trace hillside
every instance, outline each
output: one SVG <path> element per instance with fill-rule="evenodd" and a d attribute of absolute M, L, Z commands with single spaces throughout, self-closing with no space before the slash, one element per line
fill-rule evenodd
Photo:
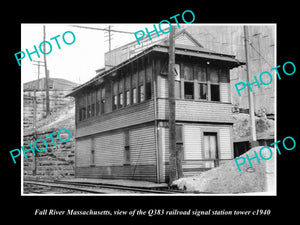
<path fill-rule="evenodd" d="M 72 134 L 75 128 L 75 105 L 74 100 L 66 104 L 65 106 L 58 110 L 51 113 L 51 115 L 46 118 L 41 120 L 37 122 L 37 132 L 40 133 L 45 132 L 52 129 L 57 130 L 64 128 L 66 128 L 72 132 Z M 33 134 L 33 127 L 28 127 L 30 128 L 24 129 L 24 135 L 29 135 Z"/>

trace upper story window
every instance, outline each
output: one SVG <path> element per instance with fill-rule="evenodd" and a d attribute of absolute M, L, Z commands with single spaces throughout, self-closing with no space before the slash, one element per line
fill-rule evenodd
<path fill-rule="evenodd" d="M 145 99 L 145 68 L 144 61 L 139 61 L 138 64 L 138 69 L 139 67 L 138 74 L 138 102 L 143 102 Z"/>
<path fill-rule="evenodd" d="M 120 108 L 124 107 L 124 79 L 125 78 L 121 77 L 118 82 L 118 108 Z"/>
<path fill-rule="evenodd" d="M 125 89 L 124 96 L 125 94 L 124 99 L 124 105 L 127 106 L 131 104 L 131 96 L 130 98 L 131 94 L 130 95 L 131 91 L 131 77 L 132 76 L 129 75 L 125 76 Z"/>
<path fill-rule="evenodd" d="M 182 69 L 183 73 L 184 85 L 184 98 L 187 99 L 194 99 L 194 79 L 193 68 L 191 64 L 185 64 L 187 63 L 183 64 L 183 68 Z"/>
<path fill-rule="evenodd" d="M 138 74 L 137 67 L 136 63 L 133 63 L 132 68 L 133 69 L 132 74 L 132 94 L 131 98 L 132 100 L 132 104 L 136 104 L 137 102 L 137 94 L 138 78 Z"/>
<path fill-rule="evenodd" d="M 183 89 L 183 98 L 186 99 L 202 100 L 213 101 L 220 101 L 220 69 L 215 67 L 202 65 L 193 65 L 189 63 L 182 63 L 182 70 L 181 68 L 182 73 L 181 80 L 183 83 L 182 87 Z"/>
<path fill-rule="evenodd" d="M 146 59 L 145 67 L 146 67 L 145 84 L 145 100 L 151 99 L 152 97 L 152 67 L 149 61 L 147 60 Z"/>
<path fill-rule="evenodd" d="M 136 104 L 152 98 L 152 66 L 151 62 L 148 58 L 146 59 L 140 59 L 124 67 L 119 69 L 114 76 L 107 80 L 98 87 L 93 89 L 79 97 L 78 104 L 78 114 L 79 112 L 78 120 L 80 121 L 112 111 Z"/>
<path fill-rule="evenodd" d="M 96 92 L 95 91 L 91 91 L 93 92 L 88 93 L 87 98 L 87 118 L 93 117 L 95 114 L 95 99 L 96 95 L 95 97 Z"/>
<path fill-rule="evenodd" d="M 103 114 L 105 111 L 105 87 L 103 87 L 99 88 L 96 92 L 96 114 L 97 116 Z"/>
<path fill-rule="evenodd" d="M 205 100 L 207 100 L 208 96 L 207 81 L 206 67 L 202 67 L 198 65 L 197 64 L 194 68 L 194 73 L 196 77 L 198 88 L 198 99 Z"/>
<path fill-rule="evenodd" d="M 114 82 L 113 80 L 112 100 L 112 110 L 116 110 L 118 105 L 118 82 L 116 79 Z"/>
<path fill-rule="evenodd" d="M 86 95 L 83 95 L 83 96 L 79 98 L 79 103 L 78 101 L 79 109 L 79 121 L 85 120 L 86 118 Z"/>
<path fill-rule="evenodd" d="M 219 78 L 219 69 L 210 67 L 207 68 L 208 74 L 210 79 L 208 84 L 210 89 L 210 100 L 213 101 L 220 101 Z"/>

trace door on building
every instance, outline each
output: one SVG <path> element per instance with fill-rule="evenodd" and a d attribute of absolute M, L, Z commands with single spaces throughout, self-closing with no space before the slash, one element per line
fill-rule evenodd
<path fill-rule="evenodd" d="M 214 164 L 216 168 L 219 164 L 218 159 L 218 150 L 217 133 L 215 132 L 204 132 L 204 152 L 204 159 L 210 160 L 214 160 Z"/>

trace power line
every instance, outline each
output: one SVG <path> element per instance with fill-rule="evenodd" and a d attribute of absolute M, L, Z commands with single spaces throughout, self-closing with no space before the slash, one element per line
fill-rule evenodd
<path fill-rule="evenodd" d="M 132 32 L 117 30 L 111 29 L 112 26 L 110 25 L 106 28 L 100 28 L 90 27 L 75 25 L 69 25 L 71 26 L 79 28 L 88 29 L 97 30 L 108 32 L 108 36 L 105 37 L 108 37 L 109 45 L 109 51 L 111 51 L 111 46 L 112 34 L 113 36 L 112 32 L 127 34 L 134 34 L 134 32 Z"/>
<path fill-rule="evenodd" d="M 109 51 L 111 51 L 111 42 L 113 33 L 112 35 L 111 32 L 111 27 L 113 26 L 109 25 L 108 28 L 108 36 L 104 36 L 109 38 L 108 39 L 108 40 L 105 41 L 109 41 Z"/>
<path fill-rule="evenodd" d="M 69 25 L 71 26 L 80 28 L 89 29 L 96 30 L 107 31 L 114 32 L 123 33 L 130 34 L 134 34 L 134 32 L 123 31 L 110 29 L 106 28 L 100 28 L 90 27 L 75 25 Z"/>

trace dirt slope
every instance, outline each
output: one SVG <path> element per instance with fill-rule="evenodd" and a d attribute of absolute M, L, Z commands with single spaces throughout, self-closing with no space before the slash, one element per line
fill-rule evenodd
<path fill-rule="evenodd" d="M 274 170 L 274 160 L 276 152 L 272 149 L 273 153 L 273 157 L 267 161 L 263 160 L 260 160 L 260 164 L 258 164 L 257 160 L 252 160 L 253 167 L 250 167 L 248 161 L 243 165 L 241 165 L 241 171 L 239 171 L 235 162 L 234 159 L 229 161 L 222 165 L 200 174 L 196 176 L 182 178 L 173 182 L 173 185 L 180 189 L 185 190 L 189 192 L 208 192 L 228 194 L 233 193 L 240 193 L 263 192 L 270 191 L 274 192 Z M 240 155 L 246 158 L 247 153 L 251 159 L 254 155 L 255 156 L 253 151 L 256 151 L 259 156 L 259 151 L 262 146 L 258 147 L 255 147 L 242 155 Z M 267 159 L 270 153 L 266 150 L 263 150 L 263 156 Z"/>

